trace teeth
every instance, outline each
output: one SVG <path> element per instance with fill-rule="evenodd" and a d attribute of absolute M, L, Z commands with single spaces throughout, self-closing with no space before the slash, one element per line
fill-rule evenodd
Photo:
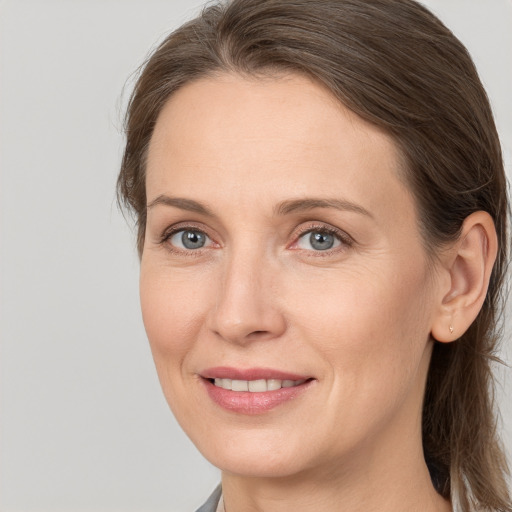
<path fill-rule="evenodd" d="M 260 380 L 248 381 L 248 390 L 251 392 L 262 392 L 267 391 L 267 384 L 266 380 L 262 379 Z"/>
<path fill-rule="evenodd" d="M 281 387 L 282 381 L 280 380 L 274 379 L 270 379 L 266 381 L 267 385 L 267 389 L 268 391 L 280 389 Z"/>
<path fill-rule="evenodd" d="M 223 389 L 231 390 L 232 388 L 232 380 L 230 379 L 222 379 L 216 378 L 214 382 L 215 386 L 225 388 Z"/>
<path fill-rule="evenodd" d="M 277 390 L 281 388 L 285 388 L 297 386 L 304 383 L 304 379 L 295 381 L 291 380 L 267 379 L 252 380 L 250 381 L 245 380 L 223 379 L 217 378 L 213 380 L 215 386 L 228 390 L 254 392 L 261 392 Z"/>
<path fill-rule="evenodd" d="M 238 380 L 232 380 L 232 385 L 231 389 L 234 391 L 249 391 L 248 381 Z"/>

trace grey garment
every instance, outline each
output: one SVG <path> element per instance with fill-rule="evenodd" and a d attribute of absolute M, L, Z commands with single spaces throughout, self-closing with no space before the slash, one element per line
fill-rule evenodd
<path fill-rule="evenodd" d="M 222 489 L 220 483 L 213 492 L 208 499 L 196 512 L 216 512 L 219 501 L 222 493 Z"/>

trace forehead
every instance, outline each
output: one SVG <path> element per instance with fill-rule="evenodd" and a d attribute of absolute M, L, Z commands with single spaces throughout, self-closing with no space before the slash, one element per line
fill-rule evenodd
<path fill-rule="evenodd" d="M 246 202 L 256 196 L 269 203 L 283 199 L 288 195 L 303 197 L 313 194 L 319 196 L 349 196 L 350 200 L 361 202 L 365 207 L 395 209 L 395 201 L 389 199 L 401 194 L 411 201 L 410 195 L 399 178 L 400 154 L 392 138 L 377 127 L 365 121 L 346 108 L 321 85 L 303 76 L 293 75 L 261 79 L 226 74 L 192 82 L 175 93 L 168 101 L 159 116 L 149 148 L 147 167 L 147 201 L 159 194 L 185 195 L 209 202 L 213 199 Z"/>

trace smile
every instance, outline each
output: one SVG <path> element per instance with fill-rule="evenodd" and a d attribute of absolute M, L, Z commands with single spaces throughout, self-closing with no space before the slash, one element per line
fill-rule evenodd
<path fill-rule="evenodd" d="M 202 380 L 207 395 L 214 404 L 232 413 L 247 415 L 253 415 L 264 414 L 277 407 L 293 402 L 310 389 L 316 383 L 316 379 L 305 375 L 294 374 L 273 369 L 258 368 L 246 369 L 239 369 L 227 367 L 218 367 L 206 370 L 201 373 Z"/>
<path fill-rule="evenodd" d="M 294 380 L 267 379 L 247 380 L 240 380 L 225 378 L 217 378 L 212 379 L 214 386 L 227 390 L 242 392 L 259 393 L 278 390 L 282 388 L 289 388 L 298 386 L 306 382 L 306 379 Z"/>

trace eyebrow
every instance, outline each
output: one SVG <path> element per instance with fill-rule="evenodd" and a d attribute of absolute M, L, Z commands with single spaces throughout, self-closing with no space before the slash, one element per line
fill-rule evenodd
<path fill-rule="evenodd" d="M 311 198 L 303 199 L 287 200 L 276 206 L 275 213 L 278 215 L 284 215 L 296 212 L 303 212 L 318 208 L 330 208 L 345 211 L 349 211 L 361 214 L 373 219 L 373 215 L 363 207 L 349 201 L 337 199 Z"/>
<path fill-rule="evenodd" d="M 274 208 L 274 214 L 278 216 L 283 216 L 291 213 L 304 212 L 318 208 L 330 208 L 345 211 L 349 211 L 357 213 L 373 218 L 373 215 L 367 210 L 359 205 L 346 200 L 317 198 L 307 198 L 305 199 L 297 199 L 287 200 L 280 203 Z M 172 197 L 165 195 L 160 195 L 146 205 L 148 210 L 158 205 L 162 205 L 174 207 L 184 210 L 204 215 L 208 217 L 215 217 L 214 213 L 205 205 L 197 201 L 185 198 L 176 197 Z"/>
<path fill-rule="evenodd" d="M 184 210 L 189 211 L 200 214 L 210 217 L 214 217 L 213 212 L 207 207 L 199 202 L 189 199 L 176 197 L 172 197 L 165 195 L 160 195 L 145 206 L 148 210 L 158 205 L 162 205 L 174 207 Z"/>

